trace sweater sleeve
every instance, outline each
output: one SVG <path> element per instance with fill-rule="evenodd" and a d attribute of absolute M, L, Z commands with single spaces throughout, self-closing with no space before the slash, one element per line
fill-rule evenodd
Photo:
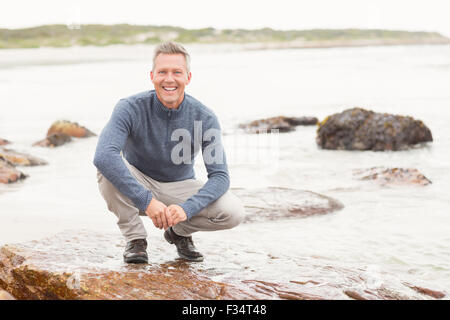
<path fill-rule="evenodd" d="M 98 169 L 120 192 L 132 200 L 138 209 L 145 211 L 147 208 L 152 198 L 151 192 L 140 184 L 132 175 L 122 159 L 121 152 L 128 138 L 132 133 L 135 117 L 130 109 L 130 104 L 125 100 L 120 100 L 115 107 L 109 121 L 100 134 L 93 162 Z"/>
<path fill-rule="evenodd" d="M 181 206 L 187 214 L 187 218 L 190 219 L 211 203 L 220 197 L 229 189 L 230 181 L 224 148 L 222 142 L 222 137 L 219 122 L 215 116 L 208 121 L 210 123 L 204 129 L 204 133 L 201 144 L 202 148 L 202 157 L 206 167 L 208 180 L 200 190 L 184 202 Z"/>

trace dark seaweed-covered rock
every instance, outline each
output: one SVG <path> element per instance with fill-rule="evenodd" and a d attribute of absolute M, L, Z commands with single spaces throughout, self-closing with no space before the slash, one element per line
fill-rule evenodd
<path fill-rule="evenodd" d="M 317 132 L 316 142 L 322 149 L 347 150 L 372 150 L 376 151 L 391 150 L 403 150 L 415 144 L 432 141 L 432 134 L 428 127 L 421 121 L 408 116 L 401 116 L 384 113 L 383 114 L 365 110 L 361 108 L 354 108 L 326 117 L 319 125 Z"/>
<path fill-rule="evenodd" d="M 295 130 L 295 127 L 301 125 L 316 125 L 318 121 L 316 117 L 291 117 L 279 116 L 265 119 L 255 120 L 248 123 L 240 124 L 239 127 L 249 133 L 269 133 L 273 130 L 277 130 L 280 132 L 289 132 Z"/>

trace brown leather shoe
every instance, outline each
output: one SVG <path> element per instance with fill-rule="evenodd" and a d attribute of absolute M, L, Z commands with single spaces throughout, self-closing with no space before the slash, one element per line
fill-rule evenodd
<path fill-rule="evenodd" d="M 134 239 L 136 240 L 129 241 L 126 246 L 125 251 L 123 254 L 124 260 L 127 263 L 148 263 L 148 256 L 146 251 L 147 247 L 147 243 L 146 239 Z"/>
<path fill-rule="evenodd" d="M 170 226 L 164 233 L 164 238 L 171 244 L 176 244 L 178 254 L 180 257 L 189 261 L 194 261 L 198 262 L 203 261 L 204 257 L 196 248 L 194 244 L 191 236 L 187 237 L 180 236 L 175 233 Z"/>

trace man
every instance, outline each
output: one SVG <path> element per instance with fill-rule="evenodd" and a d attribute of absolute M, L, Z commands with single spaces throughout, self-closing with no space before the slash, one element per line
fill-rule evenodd
<path fill-rule="evenodd" d="M 197 100 L 184 92 L 191 79 L 190 64 L 190 56 L 182 45 L 172 42 L 165 42 L 156 47 L 153 59 L 153 66 L 150 77 L 155 89 L 147 91 L 119 100 L 109 121 L 100 135 L 93 163 L 98 168 L 97 177 L 100 192 L 107 204 L 108 209 L 118 217 L 118 225 L 127 242 L 124 254 L 124 261 L 128 263 L 148 263 L 146 234 L 140 215 L 148 216 L 156 228 L 165 230 L 164 237 L 169 243 L 175 244 L 179 257 L 192 261 L 203 261 L 203 256 L 194 245 L 191 234 L 197 231 L 212 231 L 233 228 L 242 221 L 244 210 L 241 201 L 228 190 L 230 182 L 218 119 L 213 112 Z M 195 179 L 194 167 L 194 159 L 201 149 L 209 180 L 205 184 Z"/>

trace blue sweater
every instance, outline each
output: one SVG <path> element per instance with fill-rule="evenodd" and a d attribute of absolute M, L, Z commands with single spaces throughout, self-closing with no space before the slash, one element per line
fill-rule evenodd
<path fill-rule="evenodd" d="M 195 156 L 201 148 L 208 175 L 208 180 L 198 192 L 180 205 L 185 210 L 188 219 L 192 217 L 225 193 L 229 187 L 229 175 L 220 135 L 213 138 L 199 139 L 194 137 L 194 121 L 200 121 L 203 136 L 208 129 L 214 129 L 220 133 L 220 126 L 217 118 L 211 110 L 186 93 L 183 101 L 177 109 L 170 109 L 164 106 L 157 97 L 155 90 L 140 93 L 120 100 L 115 107 L 109 121 L 100 134 L 94 158 L 94 164 L 103 175 L 123 194 L 130 198 L 139 210 L 145 211 L 153 197 L 151 191 L 141 185 L 131 174 L 122 159 L 121 152 L 127 161 L 147 176 L 161 182 L 172 182 L 195 178 L 195 174 L 193 169 Z M 216 152 L 222 152 L 222 161 L 213 162 L 205 157 L 205 149 L 215 151 L 206 153 L 210 156 L 217 156 Z M 177 129 L 187 129 L 182 131 L 190 133 L 191 139 L 183 139 L 172 132 Z M 184 161 L 172 161 L 174 154 L 183 156 Z M 184 151 L 178 152 L 182 146 Z"/>

